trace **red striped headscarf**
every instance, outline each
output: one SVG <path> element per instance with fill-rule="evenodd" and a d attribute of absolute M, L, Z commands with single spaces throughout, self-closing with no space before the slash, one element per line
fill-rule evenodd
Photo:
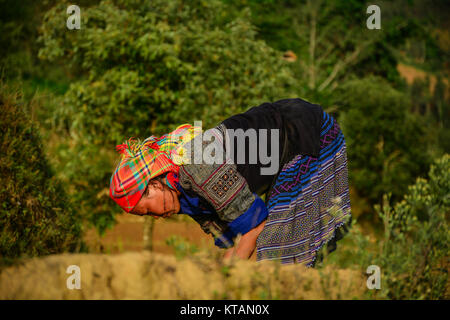
<path fill-rule="evenodd" d="M 201 128 L 192 126 L 187 123 L 178 127 L 173 131 L 160 137 L 152 136 L 142 141 L 131 138 L 122 144 L 116 146 L 117 151 L 121 154 L 120 160 L 110 180 L 110 197 L 127 212 L 131 212 L 141 198 L 150 180 L 155 177 L 168 172 L 168 179 L 172 184 L 176 181 L 180 165 L 182 165 L 184 160 L 184 152 L 183 145 L 193 139 L 197 134 L 201 133 Z"/>

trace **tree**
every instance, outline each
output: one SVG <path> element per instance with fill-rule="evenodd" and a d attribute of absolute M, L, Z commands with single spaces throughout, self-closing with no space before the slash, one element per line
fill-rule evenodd
<path fill-rule="evenodd" d="M 381 202 L 382 194 L 392 192 L 394 200 L 398 200 L 406 192 L 406 186 L 413 182 L 414 177 L 425 172 L 429 165 L 427 145 L 424 129 L 417 120 L 416 116 L 409 112 L 410 100 L 405 94 L 391 87 L 385 80 L 375 77 L 361 79 L 354 79 L 341 86 L 337 92 L 336 101 L 341 111 L 339 119 L 348 147 L 350 182 L 356 189 L 360 197 L 365 198 L 371 206 Z"/>
<path fill-rule="evenodd" d="M 81 30 L 65 30 L 65 15 L 61 14 L 68 5 L 67 1 L 58 4 L 46 14 L 42 28 L 40 57 L 48 61 L 66 63 L 80 79 L 71 84 L 61 103 L 61 107 L 55 116 L 61 123 L 75 143 L 66 143 L 67 153 L 63 161 L 66 178 L 74 186 L 73 194 L 88 219 L 102 230 L 113 221 L 114 214 L 107 190 L 113 167 L 114 145 L 131 136 L 140 137 L 163 133 L 173 129 L 180 124 L 202 119 L 204 128 L 214 126 L 226 117 L 263 102 L 295 96 L 293 89 L 294 78 L 286 62 L 280 59 L 281 53 L 269 47 L 265 42 L 255 39 L 256 31 L 249 21 L 250 11 L 246 10 L 230 22 L 223 4 L 218 0 L 208 1 L 156 0 L 147 2 L 118 0 L 105 2 L 83 9 L 81 13 Z"/>
<path fill-rule="evenodd" d="M 23 104 L 16 94 L 2 84 L 0 88 L 0 127 L 2 139 L 0 146 L 0 178 L 2 182 L 0 186 L 0 224 L 2 228 L 0 235 L 0 256 L 9 261 L 1 260 L 7 262 L 18 257 L 42 255 L 67 251 L 74 251 L 82 249 L 81 235 L 82 229 L 80 216 L 73 208 L 60 181 L 56 178 L 43 152 L 43 147 L 38 130 L 25 113 Z"/>

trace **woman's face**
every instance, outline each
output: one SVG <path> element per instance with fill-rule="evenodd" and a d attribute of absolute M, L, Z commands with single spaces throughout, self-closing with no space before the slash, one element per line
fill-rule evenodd
<path fill-rule="evenodd" d="M 143 215 L 149 215 L 157 218 L 161 217 L 165 218 L 177 213 L 180 211 L 180 204 L 178 198 L 179 192 L 171 189 L 164 185 L 160 181 L 156 180 L 151 180 L 148 186 L 146 191 L 140 200 L 131 212 L 132 214 Z"/>

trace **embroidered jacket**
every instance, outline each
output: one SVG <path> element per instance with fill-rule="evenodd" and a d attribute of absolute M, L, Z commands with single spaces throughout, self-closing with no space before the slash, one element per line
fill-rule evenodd
<path fill-rule="evenodd" d="M 261 223 L 268 215 L 267 209 L 262 199 L 255 193 L 251 192 L 246 180 L 238 171 L 233 161 L 227 157 L 223 149 L 223 128 L 216 127 L 207 131 L 215 138 L 213 142 L 202 141 L 199 135 L 189 146 L 191 151 L 190 164 L 186 164 L 180 167 L 178 188 L 182 194 L 180 198 L 181 209 L 183 213 L 189 214 L 194 220 L 198 222 L 203 230 L 215 238 L 215 244 L 220 247 L 229 247 L 233 245 L 233 240 L 239 233 L 244 234 Z M 217 164 L 204 161 L 203 157 L 195 163 L 195 155 L 202 155 L 213 146 L 216 146 L 216 153 L 219 149 L 223 150 L 222 156 L 217 159 Z"/>
<path fill-rule="evenodd" d="M 216 127 L 202 134 L 214 137 L 213 141 L 204 141 L 200 135 L 193 140 L 189 147 L 191 162 L 180 167 L 178 187 L 182 194 L 180 201 L 182 212 L 190 215 L 201 227 L 207 234 L 212 234 L 215 239 L 215 244 L 220 247 L 229 247 L 233 245 L 233 240 L 238 233 L 244 234 L 261 223 L 269 214 L 263 201 L 258 194 L 268 193 L 282 167 L 293 155 L 302 154 L 317 155 L 319 148 L 320 129 L 322 124 L 323 111 L 321 107 L 297 98 L 280 100 L 272 103 L 266 103 L 252 108 L 246 112 L 229 118 Z M 225 140 L 227 136 L 227 129 L 254 129 L 258 132 L 262 129 L 279 129 L 278 139 L 268 148 L 278 156 L 279 168 L 272 175 L 264 175 L 260 173 L 260 168 L 264 166 L 259 152 L 256 165 L 247 163 L 241 164 L 237 161 L 239 150 L 235 149 L 232 157 L 227 157 Z M 217 163 L 206 162 L 202 155 L 210 153 L 213 148 Z M 248 141 L 243 150 L 247 153 L 251 148 Z M 278 150 L 271 148 L 275 145 L 279 146 Z M 221 149 L 223 154 L 216 154 Z"/>

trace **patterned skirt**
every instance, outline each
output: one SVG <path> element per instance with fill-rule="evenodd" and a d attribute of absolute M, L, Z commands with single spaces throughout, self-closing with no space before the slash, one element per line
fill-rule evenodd
<path fill-rule="evenodd" d="M 309 266 L 314 266 L 321 248 L 326 244 L 330 252 L 336 248 L 336 241 L 342 238 L 342 234 L 348 231 L 347 227 L 351 220 L 346 147 L 344 136 L 336 120 L 324 111 L 324 119 L 321 131 L 321 144 L 319 158 L 309 156 L 297 155 L 283 167 L 266 201 L 269 213 L 265 226 L 257 240 L 257 260 L 280 260 L 282 264 L 299 263 Z"/>

